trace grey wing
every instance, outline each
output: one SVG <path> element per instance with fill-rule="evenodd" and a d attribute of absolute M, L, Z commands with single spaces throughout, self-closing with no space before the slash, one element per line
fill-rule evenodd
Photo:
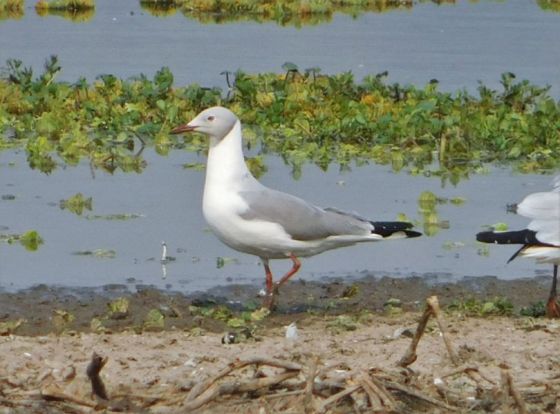
<path fill-rule="evenodd" d="M 255 190 L 243 191 L 239 194 L 247 203 L 250 208 L 240 216 L 249 220 L 262 220 L 274 222 L 280 224 L 291 237 L 296 240 L 314 240 L 336 235 L 366 235 L 371 233 L 373 226 L 369 222 L 354 215 L 331 209 L 324 209 L 311 204 L 295 196 L 266 188 Z"/>

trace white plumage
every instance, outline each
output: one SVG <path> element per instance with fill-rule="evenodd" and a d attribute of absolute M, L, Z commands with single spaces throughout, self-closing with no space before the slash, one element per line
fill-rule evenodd
<path fill-rule="evenodd" d="M 326 209 L 311 204 L 297 197 L 268 188 L 257 181 L 247 168 L 242 151 L 242 133 L 240 120 L 228 108 L 214 107 L 202 112 L 187 124 L 175 128 L 171 133 L 178 133 L 194 131 L 206 134 L 210 140 L 203 200 L 203 214 L 209 226 L 218 238 L 233 249 L 260 257 L 265 269 L 267 285 L 267 306 L 272 307 L 275 290 L 297 272 L 300 266 L 299 257 L 311 256 L 327 250 L 352 245 L 357 243 L 397 238 L 416 237 L 422 234 L 409 230 L 413 225 L 403 222 L 374 222 L 353 214 L 330 208 Z M 269 259 L 291 258 L 293 268 L 274 286 L 272 275 L 268 264 Z"/>

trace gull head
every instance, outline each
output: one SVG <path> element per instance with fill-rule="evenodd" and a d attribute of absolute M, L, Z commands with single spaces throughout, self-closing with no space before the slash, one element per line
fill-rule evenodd
<path fill-rule="evenodd" d="M 232 129 L 238 120 L 237 116 L 227 108 L 216 106 L 207 109 L 198 114 L 196 117 L 187 124 L 178 126 L 171 131 L 172 134 L 177 134 L 187 132 L 199 132 L 219 140 L 223 139 Z"/>

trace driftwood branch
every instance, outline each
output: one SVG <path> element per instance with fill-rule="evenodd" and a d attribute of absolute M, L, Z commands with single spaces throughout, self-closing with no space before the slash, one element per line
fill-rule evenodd
<path fill-rule="evenodd" d="M 296 371 L 289 371 L 270 377 L 266 377 L 244 381 L 234 381 L 212 386 L 193 400 L 186 402 L 182 407 L 182 412 L 189 412 L 198 408 L 204 405 L 220 396 L 229 395 L 237 393 L 244 393 L 254 391 L 274 385 L 293 377 L 297 376 L 300 373 Z"/>
<path fill-rule="evenodd" d="M 527 411 L 525 403 L 520 393 L 514 385 L 512 377 L 508 369 L 502 366 L 501 373 L 501 384 L 502 394 L 502 411 L 506 412 L 510 411 L 509 406 L 508 395 L 512 397 L 515 404 L 520 414 L 527 414 Z"/>
<path fill-rule="evenodd" d="M 49 384 L 41 389 L 41 397 L 46 400 L 53 400 L 64 401 L 86 407 L 94 408 L 98 405 L 95 402 L 82 399 L 74 395 L 69 394 L 63 391 L 60 387 L 55 384 Z"/>
<path fill-rule="evenodd" d="M 326 412 L 329 406 L 358 390 L 363 387 L 359 384 L 357 384 L 346 388 L 343 390 L 331 396 L 322 402 L 317 412 L 320 414 Z"/>
<path fill-rule="evenodd" d="M 426 301 L 426 307 L 422 315 L 413 338 L 407 350 L 403 356 L 398 362 L 397 365 L 403 367 L 407 367 L 416 361 L 417 357 L 416 350 L 420 340 L 424 333 L 430 317 L 434 316 L 441 332 L 447 350 L 453 365 L 458 365 L 459 361 L 459 358 L 455 352 L 451 342 L 448 336 L 445 322 L 441 313 L 437 296 L 431 296 Z"/>
<path fill-rule="evenodd" d="M 406 367 L 410 365 L 416 361 L 417 357 L 416 350 L 420 340 L 424 333 L 429 319 L 432 315 L 432 308 L 428 305 L 425 309 L 421 317 L 414 335 L 408 349 L 403 356 L 398 362 L 397 365 L 402 367 Z"/>
<path fill-rule="evenodd" d="M 241 368 L 251 365 L 266 365 L 274 367 L 283 368 L 289 371 L 302 371 L 302 365 L 286 361 L 270 358 L 256 357 L 245 360 L 235 360 L 213 377 L 199 383 L 192 388 L 186 399 L 187 402 L 192 401 L 200 395 L 217 381 L 228 375 L 232 372 Z"/>
<path fill-rule="evenodd" d="M 311 362 L 309 366 L 309 370 L 306 382 L 305 389 L 305 394 L 303 402 L 304 408 L 306 414 L 310 414 L 314 413 L 313 397 L 313 393 L 315 378 L 317 374 L 317 368 L 319 361 L 319 357 L 313 357 Z"/>
<path fill-rule="evenodd" d="M 449 405 L 442 401 L 438 400 L 416 390 L 401 384 L 395 382 L 389 381 L 383 381 L 383 383 L 386 388 L 395 390 L 406 394 L 410 396 L 428 403 L 435 406 L 446 410 L 452 412 L 461 411 L 457 408 Z"/>
<path fill-rule="evenodd" d="M 459 358 L 455 352 L 452 344 L 448 336 L 446 324 L 441 313 L 437 296 L 432 296 L 427 299 L 427 303 L 436 319 L 436 321 L 441 332 L 444 342 L 453 365 L 457 366 L 459 363 Z"/>

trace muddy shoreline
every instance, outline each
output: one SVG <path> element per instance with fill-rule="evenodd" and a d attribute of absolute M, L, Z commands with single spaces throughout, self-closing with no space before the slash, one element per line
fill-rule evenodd
<path fill-rule="evenodd" d="M 192 306 L 199 308 L 225 306 L 234 313 L 260 308 L 259 286 L 233 285 L 214 288 L 208 291 L 189 294 L 159 290 L 149 286 L 141 285 L 131 287 L 124 285 L 110 285 L 99 288 L 67 288 L 39 285 L 32 288 L 13 293 L 0 292 L 0 322 L 19 320 L 23 321 L 14 332 L 20 335 L 43 335 L 59 331 L 90 332 L 92 319 L 99 318 L 104 319 L 104 326 L 113 333 L 132 328 L 141 329 L 149 310 L 156 309 L 164 316 L 163 330 L 188 330 L 202 323 L 192 313 Z M 421 311 L 428 296 L 437 295 L 443 307 L 471 299 L 483 301 L 499 297 L 508 299 L 513 306 L 513 315 L 519 315 L 519 309 L 547 299 L 550 277 L 540 276 L 535 278 L 506 281 L 491 277 L 466 278 L 456 283 L 434 283 L 424 278 L 417 277 L 402 279 L 368 277 L 352 281 L 334 280 L 319 282 L 307 282 L 301 279 L 294 281 L 283 287 L 277 309 L 270 320 L 301 319 L 307 314 L 337 315 L 365 311 L 376 313 L 385 313 L 387 301 L 396 300 L 401 311 Z M 107 318 L 108 304 L 117 298 L 128 298 L 129 308 L 125 315 Z M 204 325 L 205 330 L 216 332 L 222 331 L 227 326 L 223 322 L 213 321 Z M 61 327 L 56 321 L 62 312 L 70 316 Z"/>
<path fill-rule="evenodd" d="M 278 310 L 269 315 L 260 313 L 257 287 L 240 285 L 223 287 L 191 295 L 163 291 L 144 286 L 111 285 L 96 289 L 74 289 L 39 286 L 16 293 L 0 292 L 0 327 L 4 328 L 0 341 L 0 391 L 0 413 L 81 413 L 106 408 L 105 412 L 163 413 L 187 412 L 214 413 L 303 413 L 302 404 L 307 404 L 307 412 L 320 412 L 330 395 L 345 389 L 351 390 L 366 377 L 394 386 L 384 403 L 394 399 L 395 412 L 512 412 L 557 413 L 560 406 L 560 360 L 558 356 L 559 321 L 548 318 L 518 317 L 520 308 L 547 298 L 550 279 L 546 277 L 509 281 L 486 277 L 433 285 L 428 279 L 367 278 L 353 281 L 304 282 L 296 279 L 282 290 Z M 399 368 L 430 295 L 437 295 L 444 313 L 445 328 L 459 362 L 454 362 L 435 321 L 430 321 L 417 349 L 417 359 L 406 369 Z M 481 317 L 449 304 L 492 300 L 505 297 L 512 306 L 507 316 L 492 314 Z M 100 373 L 110 399 L 102 401 L 92 395 L 92 388 L 86 371 L 94 352 L 109 361 Z M 371 412 L 368 394 L 358 390 L 349 398 L 342 399 L 325 411 L 329 413 Z M 221 379 L 215 389 L 238 390 L 229 395 L 189 399 L 190 392 L 216 375 Z M 276 364 L 302 367 L 290 373 L 246 361 L 266 360 Z M 305 391 L 312 365 L 327 376 L 318 378 L 311 394 Z M 294 321 L 297 325 L 297 338 L 287 338 L 285 328 Z M 236 364 L 246 367 L 221 378 L 219 372 Z M 274 387 L 259 387 L 259 383 L 281 379 Z M 338 384 L 327 395 L 321 384 Z M 224 344 L 223 337 L 236 334 L 233 342 Z M 507 396 L 515 386 L 519 401 Z M 21 321 L 13 330 L 6 329 L 7 323 Z M 452 411 L 441 409 L 453 404 Z"/>

